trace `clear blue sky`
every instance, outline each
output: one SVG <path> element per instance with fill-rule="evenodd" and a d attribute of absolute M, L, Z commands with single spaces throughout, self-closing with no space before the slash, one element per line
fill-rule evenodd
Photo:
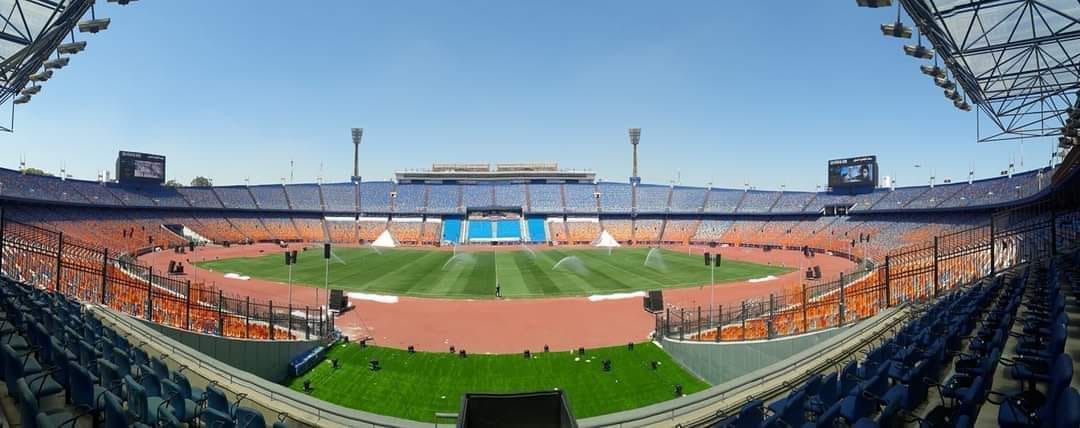
<path fill-rule="evenodd" d="M 390 178 L 396 169 L 429 167 L 432 161 L 557 161 L 563 167 L 595 170 L 601 179 L 625 181 L 631 172 L 626 127 L 643 127 L 639 169 L 645 182 L 667 183 L 680 173 L 683 184 L 741 187 L 745 181 L 759 188 L 811 189 L 825 181 L 825 162 L 831 158 L 877 153 L 883 174 L 897 177 L 899 185 L 925 184 L 932 167 L 941 178 L 965 179 L 973 161 L 977 178 L 997 175 L 1013 158 L 1020 170 L 1021 147 L 1016 143 L 976 143 L 975 112 L 958 112 L 917 68 L 922 62 L 902 54 L 900 40 L 882 38 L 877 25 L 895 19 L 895 9 L 861 9 L 851 1 L 496 1 L 315 1 L 140 1 L 125 7 L 100 2 L 99 14 L 113 18 L 109 30 L 86 38 L 90 45 L 15 114 L 15 133 L 0 135 L 0 165 L 14 169 L 23 154 L 31 165 L 56 173 L 63 164 L 75 178 L 94 178 L 99 170 L 112 169 L 118 149 L 168 155 L 168 176 L 185 183 L 198 174 L 210 177 L 218 184 L 281 182 L 294 159 L 296 182 L 314 182 L 322 164 L 327 181 L 345 181 L 351 173 L 350 127 L 365 127 L 360 171 L 366 180 Z M 1041 139 L 1023 143 L 1024 170 L 1047 165 L 1052 142 Z"/>

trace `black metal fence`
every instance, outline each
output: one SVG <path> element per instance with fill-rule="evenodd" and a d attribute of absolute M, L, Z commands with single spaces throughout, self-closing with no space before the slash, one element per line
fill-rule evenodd
<path fill-rule="evenodd" d="M 139 264 L 132 257 L 105 248 L 66 237 L 62 233 L 8 219 L 0 211 L 0 271 L 5 277 L 51 291 L 59 292 L 82 301 L 102 304 L 129 315 L 176 328 L 225 337 L 268 340 L 291 340 L 330 337 L 334 331 L 333 316 L 320 307 L 277 305 L 273 302 L 226 294 L 222 290 L 203 284 L 161 275 L 152 268 Z"/>
<path fill-rule="evenodd" d="M 1058 248 L 1075 245 L 1080 237 L 1080 214 L 1074 209 L 1063 211 L 1053 206 L 1050 200 L 994 213 L 986 224 L 938 236 L 930 242 L 891 251 L 879 265 L 865 265 L 855 272 L 841 273 L 838 279 L 822 283 L 804 284 L 799 288 L 719 307 L 669 308 L 656 317 L 656 334 L 672 339 L 691 341 L 734 341 L 764 339 L 794 335 L 840 326 L 875 315 L 883 309 L 910 302 L 932 299 L 959 286 L 1029 260 L 1056 254 Z"/>

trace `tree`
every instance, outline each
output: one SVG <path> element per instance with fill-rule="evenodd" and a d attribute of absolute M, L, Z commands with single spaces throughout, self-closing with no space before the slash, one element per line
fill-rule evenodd
<path fill-rule="evenodd" d="M 174 179 L 169 179 L 165 184 L 165 186 L 170 187 L 178 188 L 183 186 L 182 184 L 178 182 Z"/>
<path fill-rule="evenodd" d="M 51 176 L 53 175 L 41 169 L 32 167 L 30 167 L 23 169 L 23 173 L 28 175 L 47 176 Z"/>
<path fill-rule="evenodd" d="M 207 187 L 212 185 L 211 180 L 205 177 L 201 176 L 197 176 L 191 181 L 190 185 L 194 187 Z"/>

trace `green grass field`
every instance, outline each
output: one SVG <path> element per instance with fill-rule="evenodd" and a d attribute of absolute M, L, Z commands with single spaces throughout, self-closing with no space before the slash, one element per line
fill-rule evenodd
<path fill-rule="evenodd" d="M 330 287 L 353 291 L 428 297 L 494 298 L 497 277 L 502 296 L 506 298 L 587 295 L 703 285 L 710 282 L 710 272 L 700 256 L 660 249 L 636 248 L 616 249 L 612 252 L 600 249 L 555 249 L 503 251 L 459 251 L 456 256 L 450 251 L 407 249 L 335 248 L 330 264 Z M 201 267 L 224 273 L 234 273 L 281 282 L 287 282 L 288 272 L 280 253 L 260 257 L 217 260 L 197 263 Z M 789 268 L 726 260 L 715 271 L 716 283 L 746 280 L 790 272 Z M 325 263 L 320 250 L 300 252 L 298 264 L 293 267 L 293 283 L 322 287 L 324 280 Z"/>
<path fill-rule="evenodd" d="M 411 353 L 391 348 L 369 347 L 362 349 L 356 344 L 337 345 L 329 351 L 327 359 L 305 375 L 288 383 L 289 388 L 301 391 L 304 379 L 311 379 L 312 396 L 344 406 L 374 413 L 433 423 L 435 412 L 459 412 L 462 395 L 467 392 L 505 393 L 512 392 L 531 392 L 558 389 L 565 391 L 575 417 L 582 418 L 635 408 L 674 398 L 674 385 L 681 384 L 685 395 L 705 389 L 708 385 L 683 369 L 654 343 L 638 343 L 632 352 L 625 346 L 588 350 L 583 358 L 569 352 L 536 353 L 529 360 L 520 355 L 470 355 L 464 359 L 449 353 Z M 369 360 L 379 359 L 381 370 L 374 372 L 368 369 Z M 603 373 L 601 361 L 612 360 L 612 371 Z M 338 358 L 342 367 L 334 370 L 328 360 Z M 650 361 L 660 361 L 657 371 L 650 368 Z"/>

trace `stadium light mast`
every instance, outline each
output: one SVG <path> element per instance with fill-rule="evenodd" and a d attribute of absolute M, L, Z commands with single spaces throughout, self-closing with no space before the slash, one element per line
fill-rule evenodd
<path fill-rule="evenodd" d="M 352 181 L 356 183 L 360 181 L 358 162 L 358 154 L 359 146 L 361 143 L 363 132 L 363 128 L 352 128 L 352 141 L 354 145 L 354 169 L 352 177 Z"/>
<path fill-rule="evenodd" d="M 640 141 L 641 132 L 641 128 L 629 128 L 629 132 L 630 142 L 633 148 L 632 175 L 630 179 L 632 185 L 636 185 L 640 183 L 640 178 L 638 174 L 638 163 L 637 148 Z"/>

